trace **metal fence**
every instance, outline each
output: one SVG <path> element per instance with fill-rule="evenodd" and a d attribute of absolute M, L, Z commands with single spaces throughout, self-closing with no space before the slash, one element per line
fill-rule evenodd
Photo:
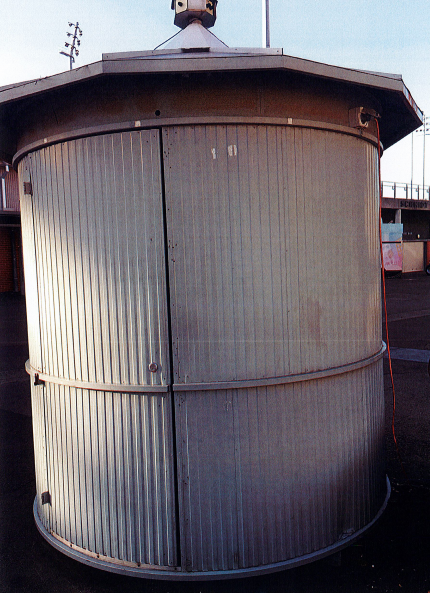
<path fill-rule="evenodd" d="M 382 186 L 383 198 L 396 198 L 405 200 L 430 200 L 430 186 L 424 185 L 399 182 L 382 181 Z"/>

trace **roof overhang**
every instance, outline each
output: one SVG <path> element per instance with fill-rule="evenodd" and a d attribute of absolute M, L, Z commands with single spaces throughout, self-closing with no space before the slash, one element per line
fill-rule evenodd
<path fill-rule="evenodd" d="M 372 94 L 381 107 L 380 127 L 382 144 L 387 148 L 409 134 L 421 125 L 423 115 L 403 81 L 401 75 L 371 72 L 340 67 L 284 55 L 282 49 L 256 49 L 219 47 L 215 48 L 204 47 L 187 49 L 165 49 L 142 52 L 104 54 L 101 61 L 52 76 L 0 87 L 0 156 L 9 160 L 13 151 L 14 131 L 8 123 L 15 106 L 34 97 L 45 95 L 78 86 L 83 83 L 101 78 L 124 77 L 131 75 L 151 76 L 156 75 L 182 74 L 190 76 L 201 73 L 240 72 L 288 72 L 305 79 L 317 79 L 327 81 L 334 81 L 339 85 L 364 89 Z"/>

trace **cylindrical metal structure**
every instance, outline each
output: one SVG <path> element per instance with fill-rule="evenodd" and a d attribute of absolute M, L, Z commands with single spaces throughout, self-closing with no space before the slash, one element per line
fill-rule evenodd
<path fill-rule="evenodd" d="M 124 60 L 116 77 L 83 80 L 89 105 L 72 107 L 63 89 L 42 102 L 36 97 L 22 104 L 20 130 L 15 147 L 20 179 L 28 311 L 37 486 L 35 517 L 40 532 L 57 548 L 81 561 L 107 570 L 155 578 L 224 578 L 265 572 L 305 563 L 341 549 L 368 528 L 382 512 L 388 496 L 384 467 L 384 418 L 380 313 L 380 260 L 378 234 L 378 165 L 375 129 L 351 126 L 350 109 L 363 106 L 381 111 L 386 90 L 372 94 L 355 83 L 324 79 L 268 66 L 266 57 L 239 73 L 240 57 L 223 57 L 222 74 L 212 65 L 210 77 L 201 73 L 201 58 L 177 57 L 174 76 L 165 73 L 159 57 L 136 74 L 136 59 L 127 66 L 135 73 L 124 77 Z M 387 145 L 398 132 L 392 128 L 386 133 Z M 186 64 L 186 77 L 177 79 L 180 66 Z"/>

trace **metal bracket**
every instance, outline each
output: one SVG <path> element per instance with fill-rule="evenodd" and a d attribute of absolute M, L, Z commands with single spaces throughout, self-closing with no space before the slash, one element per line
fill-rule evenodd
<path fill-rule="evenodd" d="M 368 128 L 369 122 L 373 119 L 379 119 L 380 116 L 375 110 L 362 107 L 351 109 L 349 111 L 349 126 L 356 128 Z"/>
<path fill-rule="evenodd" d="M 34 378 L 34 386 L 43 385 L 45 385 L 45 381 L 41 379 L 40 378 L 38 373 L 35 373 Z"/>
<path fill-rule="evenodd" d="M 33 192 L 32 185 L 31 181 L 24 181 L 23 184 L 24 194 L 29 195 L 33 195 Z"/>
<path fill-rule="evenodd" d="M 51 504 L 51 496 L 49 492 L 50 491 L 46 491 L 41 494 L 41 499 L 42 505 L 47 504 Z"/>

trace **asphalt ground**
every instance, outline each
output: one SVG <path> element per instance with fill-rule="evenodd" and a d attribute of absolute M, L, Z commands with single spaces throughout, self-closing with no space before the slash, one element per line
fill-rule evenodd
<path fill-rule="evenodd" d="M 392 487 L 392 494 L 386 510 L 375 526 L 353 545 L 334 557 L 301 567 L 269 575 L 236 580 L 193 583 L 167 582 L 126 577 L 94 569 L 74 561 L 53 549 L 37 532 L 32 513 L 35 488 L 29 381 L 23 366 L 28 357 L 24 297 L 12 294 L 0 294 L 0 592 L 88 593 L 116 592 L 197 593 L 360 593 L 368 591 L 430 593 L 430 380 L 426 363 L 430 354 L 430 276 L 416 276 L 412 278 L 389 278 L 386 283 L 390 342 L 393 354 L 392 362 L 396 395 L 396 435 L 403 466 L 399 462 L 391 431 L 392 405 L 393 398 L 388 371 L 388 361 L 384 359 L 384 375 L 386 406 L 387 471 Z"/>

